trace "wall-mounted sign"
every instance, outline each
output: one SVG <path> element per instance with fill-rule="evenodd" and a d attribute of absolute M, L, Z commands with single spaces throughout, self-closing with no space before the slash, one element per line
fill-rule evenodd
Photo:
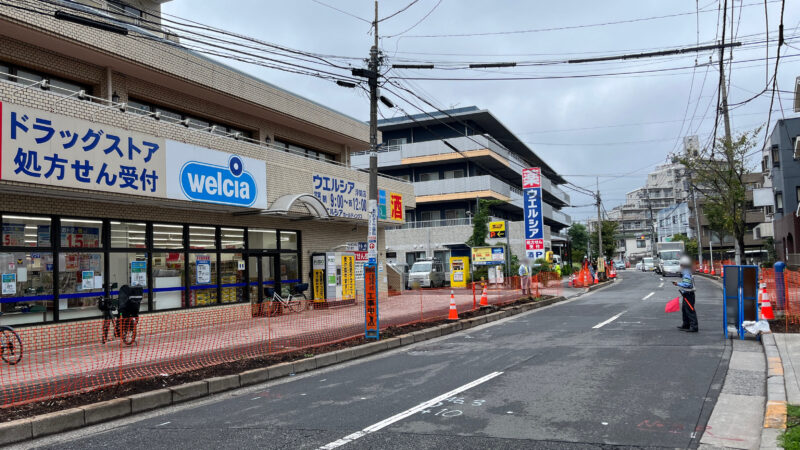
<path fill-rule="evenodd" d="M 0 132 L 0 179 L 60 187 L 88 189 L 96 191 L 266 209 L 266 161 L 230 154 L 89 121 L 13 104 L 0 102 L 0 118 L 2 125 Z"/>
<path fill-rule="evenodd" d="M 141 286 L 146 287 L 147 283 L 146 266 L 146 261 L 130 261 L 130 276 L 131 286 Z"/>
<path fill-rule="evenodd" d="M 505 221 L 497 221 L 489 223 L 489 238 L 502 238 L 506 237 L 506 232 Z"/>
<path fill-rule="evenodd" d="M 474 265 L 500 265 L 505 263 L 505 258 L 504 247 L 474 247 L 471 249 L 472 263 Z"/>
<path fill-rule="evenodd" d="M 365 337 L 368 339 L 379 339 L 379 325 L 378 304 L 377 281 L 377 273 L 375 265 L 365 265 L 364 270 L 365 296 Z"/>
<path fill-rule="evenodd" d="M 16 294 L 16 273 L 5 273 L 1 275 L 2 281 L 2 289 L 1 291 L 2 295 L 12 295 Z"/>
<path fill-rule="evenodd" d="M 328 175 L 318 174 L 314 174 L 312 178 L 313 195 L 319 199 L 327 208 L 329 216 L 362 219 L 367 219 L 367 197 L 368 197 L 366 184 Z"/>
<path fill-rule="evenodd" d="M 524 196 L 523 194 L 524 206 L 525 245 L 526 257 L 532 261 L 545 257 L 544 244 L 544 227 L 541 202 L 541 172 L 539 167 L 523 169 L 523 175 L 522 173 Z"/>
<path fill-rule="evenodd" d="M 172 140 L 166 142 L 167 148 L 166 162 L 170 172 L 167 181 L 167 193 L 169 198 L 226 205 L 267 209 L 266 176 L 266 165 L 264 161 L 208 149 Z"/>
<path fill-rule="evenodd" d="M 210 256 L 204 255 L 197 255 L 196 260 L 196 280 L 197 284 L 211 284 L 211 267 Z"/>

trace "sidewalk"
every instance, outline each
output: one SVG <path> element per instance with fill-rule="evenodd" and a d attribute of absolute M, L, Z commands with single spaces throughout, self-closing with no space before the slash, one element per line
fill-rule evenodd
<path fill-rule="evenodd" d="M 250 304 L 235 305 L 227 308 L 207 308 L 183 312 L 187 326 L 179 329 L 166 328 L 159 323 L 165 320 L 165 315 L 143 315 L 140 319 L 136 343 L 132 346 L 122 346 L 117 339 L 104 345 L 100 343 L 100 320 L 84 322 L 79 331 L 95 338 L 90 344 L 58 347 L 26 352 L 17 366 L 0 365 L 0 406 L 49 398 L 65 393 L 79 391 L 138 378 L 176 373 L 215 364 L 326 343 L 361 335 L 364 331 L 364 306 L 359 305 L 307 311 L 267 318 L 263 317 L 250 318 Z M 427 291 L 407 291 L 400 295 L 380 299 L 380 328 L 446 318 L 449 307 L 450 289 Z M 512 301 L 522 297 L 520 289 L 489 290 L 489 304 L 497 304 Z M 465 312 L 473 308 L 473 294 L 467 290 L 459 290 L 454 297 L 458 311 Z M 48 331 L 33 327 L 19 330 L 23 343 L 53 337 L 40 335 Z M 210 326 L 191 326 L 191 322 L 203 314 L 220 315 L 218 323 Z M 236 321 L 222 320 L 225 314 L 240 317 Z"/>

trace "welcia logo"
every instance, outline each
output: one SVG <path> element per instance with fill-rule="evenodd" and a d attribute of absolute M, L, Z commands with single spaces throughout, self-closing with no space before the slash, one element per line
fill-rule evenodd
<path fill-rule="evenodd" d="M 234 154 L 229 160 L 227 167 L 194 161 L 190 161 L 184 164 L 180 172 L 181 188 L 185 196 L 193 200 L 205 202 L 243 206 L 251 206 L 257 198 L 257 185 L 251 174 L 245 171 L 242 159 Z"/>

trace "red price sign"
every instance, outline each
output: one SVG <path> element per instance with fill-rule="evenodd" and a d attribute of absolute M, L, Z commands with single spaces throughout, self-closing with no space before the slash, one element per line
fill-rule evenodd
<path fill-rule="evenodd" d="M 544 250 L 544 240 L 542 239 L 530 239 L 526 240 L 526 250 Z"/>

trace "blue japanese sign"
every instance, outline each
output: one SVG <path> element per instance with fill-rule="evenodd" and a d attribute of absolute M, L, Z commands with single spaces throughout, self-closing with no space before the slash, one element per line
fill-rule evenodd
<path fill-rule="evenodd" d="M 356 182 L 333 176 L 318 174 L 314 174 L 312 179 L 313 183 L 313 195 L 319 199 L 326 207 L 331 216 L 348 218 L 365 219 L 368 217 L 367 206 L 367 189 L 364 183 Z"/>
<path fill-rule="evenodd" d="M 1 179 L 56 186 L 151 196 L 164 196 L 165 186 L 165 145 L 163 139 L 123 129 L 8 103 L 0 103 L 0 116 L 2 120 L 2 140 L 0 144 L 0 160 L 2 166 Z"/>
<path fill-rule="evenodd" d="M 523 170 L 522 178 L 523 180 L 523 189 L 525 240 L 526 257 L 534 261 L 545 256 L 544 237 L 544 227 L 542 209 L 541 173 L 540 168 L 528 168 Z"/>

